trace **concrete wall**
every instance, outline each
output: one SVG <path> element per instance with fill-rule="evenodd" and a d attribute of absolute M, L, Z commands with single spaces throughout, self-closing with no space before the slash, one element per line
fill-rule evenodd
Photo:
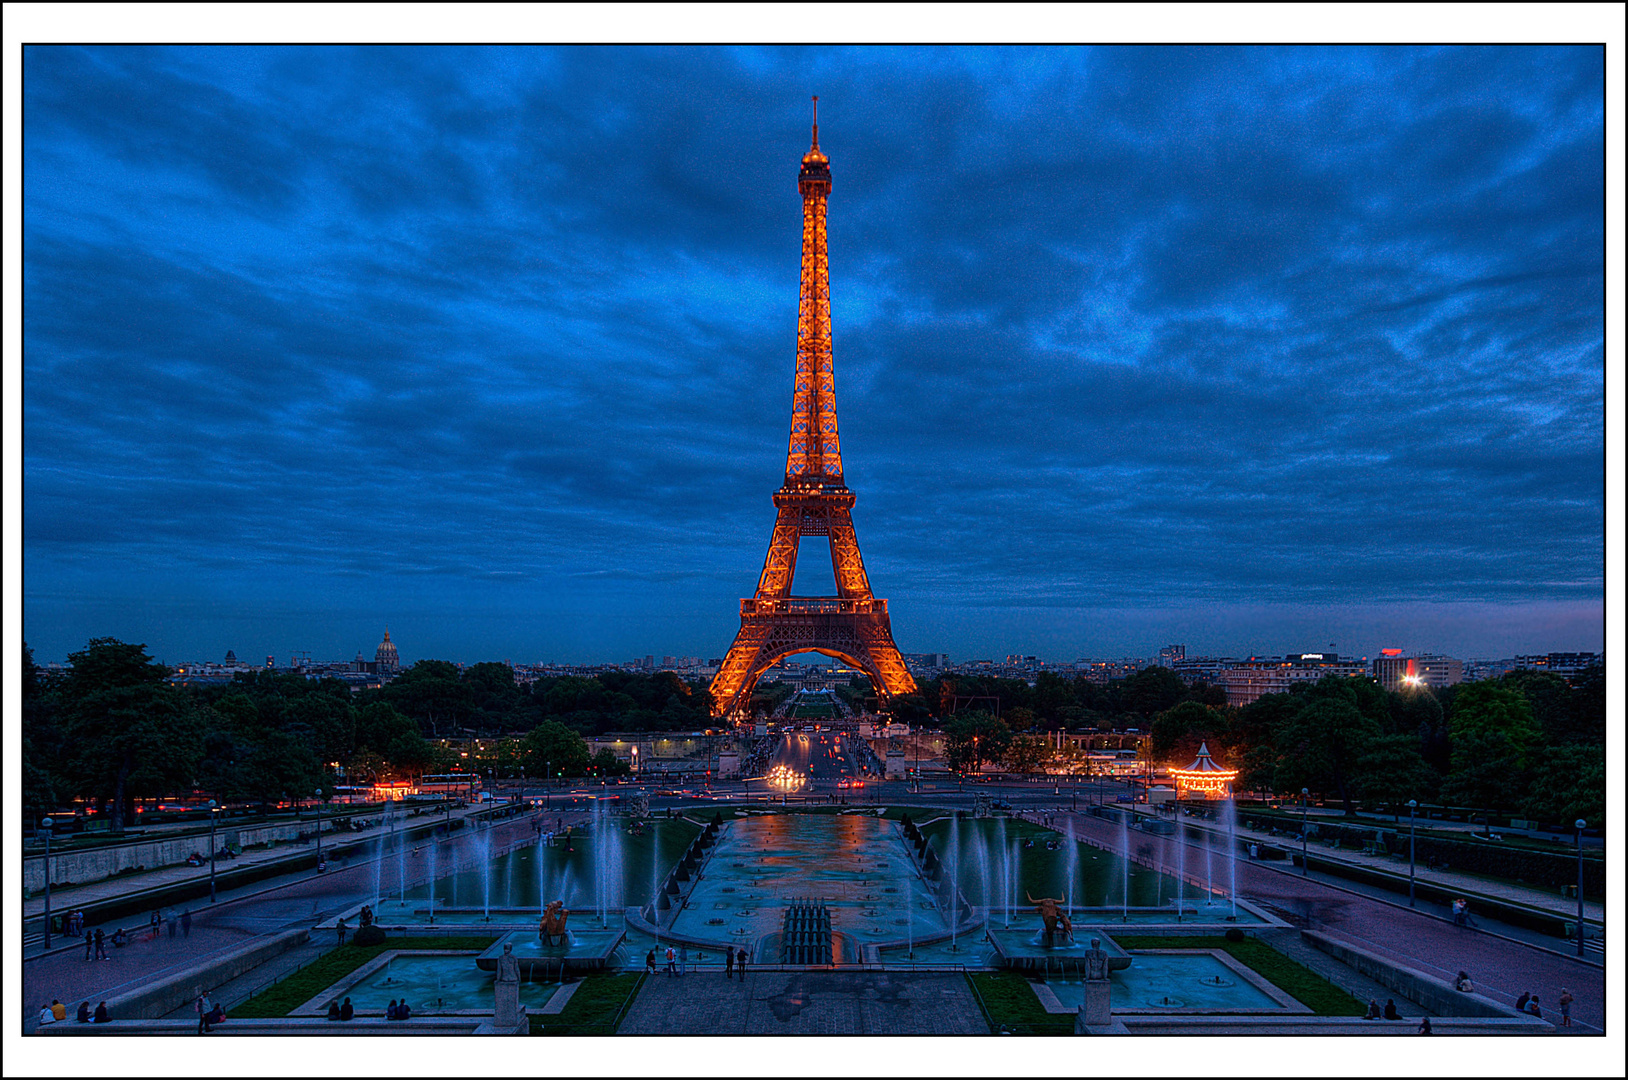
<path fill-rule="evenodd" d="M 1301 935 L 1308 943 L 1364 975 L 1440 1017 L 1471 1017 L 1528 1020 L 1548 1026 L 1547 1021 L 1537 1020 L 1477 994 L 1460 992 L 1448 983 L 1412 969 L 1402 967 L 1358 951 L 1314 931 L 1302 930 Z"/>
<path fill-rule="evenodd" d="M 209 851 L 209 837 L 195 835 L 177 839 L 142 841 L 87 850 L 53 853 L 50 859 L 53 885 L 83 884 L 103 880 L 132 867 L 154 869 L 181 864 L 194 852 L 207 856 Z M 215 842 L 217 854 L 224 846 L 239 845 L 245 847 L 315 835 L 316 821 L 311 820 L 247 828 L 217 828 Z M 31 893 L 44 888 L 45 857 L 41 854 L 27 857 L 24 862 L 24 887 Z M 331 832 L 332 823 L 331 819 L 323 821 L 323 832 Z"/>
<path fill-rule="evenodd" d="M 258 1036 L 319 1035 L 432 1035 L 441 1036 L 474 1034 L 487 1021 L 482 1017 L 415 1017 L 406 1021 L 362 1020 L 329 1023 L 325 1020 L 276 1018 L 272 1019 L 233 1019 L 229 1013 L 227 1022 L 211 1029 L 210 1038 L 222 1035 Z M 71 1020 L 38 1028 L 36 1034 L 69 1036 L 106 1035 L 192 1036 L 197 1032 L 196 1020 L 114 1021 L 103 1024 L 80 1024 Z"/>
<path fill-rule="evenodd" d="M 310 931 L 305 928 L 281 932 L 219 957 L 206 959 L 193 967 L 107 1000 L 109 1016 L 114 1020 L 148 1020 L 162 1017 L 204 992 L 212 990 L 266 962 L 272 958 L 309 941 Z M 73 1025 L 78 1031 L 85 1031 L 85 1026 Z"/>

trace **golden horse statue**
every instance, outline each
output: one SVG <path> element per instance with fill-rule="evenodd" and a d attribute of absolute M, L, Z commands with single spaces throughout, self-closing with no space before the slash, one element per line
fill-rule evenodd
<path fill-rule="evenodd" d="M 1042 917 L 1047 937 L 1053 936 L 1060 922 L 1065 936 L 1072 938 L 1072 924 L 1067 913 L 1058 906 L 1065 901 L 1061 898 L 1035 898 L 1025 893 L 1029 902 L 1036 905 L 1036 912 Z"/>
<path fill-rule="evenodd" d="M 539 937 L 545 940 L 565 937 L 566 925 L 570 911 L 564 908 L 563 900 L 556 900 L 547 904 L 539 923 Z"/>

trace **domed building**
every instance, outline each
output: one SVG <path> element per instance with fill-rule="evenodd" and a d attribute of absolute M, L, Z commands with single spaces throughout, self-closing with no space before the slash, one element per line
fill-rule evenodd
<path fill-rule="evenodd" d="M 396 646 L 391 640 L 389 632 L 387 627 L 382 643 L 378 646 L 375 656 L 375 664 L 377 673 L 381 675 L 392 675 L 399 671 L 399 657 Z"/>

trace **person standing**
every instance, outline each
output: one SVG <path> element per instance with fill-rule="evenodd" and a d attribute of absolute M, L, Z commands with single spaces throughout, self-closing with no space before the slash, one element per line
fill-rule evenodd
<path fill-rule="evenodd" d="M 1570 1015 L 1572 1003 L 1575 999 L 1568 989 L 1563 987 L 1559 999 L 1559 1004 L 1562 1020 L 1561 1027 L 1570 1027 Z"/>
<path fill-rule="evenodd" d="M 338 945 L 343 946 L 345 943 L 347 930 L 346 919 L 340 918 L 336 924 L 337 938 Z"/>
<path fill-rule="evenodd" d="M 734 949 L 732 945 L 726 945 L 726 953 L 725 957 L 726 965 L 726 981 L 733 979 L 734 959 Z"/>
<path fill-rule="evenodd" d="M 168 938 L 172 940 L 176 937 L 177 925 L 177 919 L 173 911 L 165 919 Z"/>
<path fill-rule="evenodd" d="M 150 936 L 150 940 L 156 940 L 159 932 L 159 928 L 161 920 L 161 914 L 159 910 L 155 909 L 152 913 L 149 920 Z"/>
<path fill-rule="evenodd" d="M 656 974 L 656 959 L 654 947 L 647 952 L 646 961 L 646 974 L 651 975 Z"/>
<path fill-rule="evenodd" d="M 747 961 L 747 950 L 743 947 L 737 951 L 736 958 L 736 967 L 740 980 L 744 983 Z"/>
<path fill-rule="evenodd" d="M 676 977 L 676 956 L 674 948 L 670 946 L 665 950 L 665 968 L 666 974 L 670 977 Z"/>
<path fill-rule="evenodd" d="M 181 916 L 180 922 L 183 937 L 189 937 L 192 918 L 190 914 L 190 908 L 185 908 Z"/>
<path fill-rule="evenodd" d="M 84 934 L 85 950 L 85 960 L 90 962 L 93 958 L 93 940 L 91 932 L 87 930 Z"/>
<path fill-rule="evenodd" d="M 94 937 L 94 943 L 95 959 L 100 960 L 107 960 L 111 958 L 105 952 L 104 933 L 99 927 L 95 932 Z"/>
<path fill-rule="evenodd" d="M 205 1016 L 207 1008 L 204 996 L 200 994 L 195 1000 L 195 1008 L 198 1019 L 198 1023 L 197 1034 L 204 1034 L 206 1030 Z"/>

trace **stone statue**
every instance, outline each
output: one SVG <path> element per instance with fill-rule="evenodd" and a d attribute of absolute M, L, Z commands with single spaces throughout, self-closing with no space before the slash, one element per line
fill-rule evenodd
<path fill-rule="evenodd" d="M 513 955 L 513 944 L 506 942 L 503 948 L 503 954 L 498 960 L 496 982 L 501 983 L 510 983 L 518 985 L 520 976 L 520 970 L 519 959 Z"/>
<path fill-rule="evenodd" d="M 566 924 L 570 911 L 564 908 L 562 899 L 548 903 L 539 922 L 539 937 L 549 944 L 560 944 L 555 939 L 563 940 L 566 934 Z"/>
<path fill-rule="evenodd" d="M 1034 898 L 1026 893 L 1027 900 L 1036 905 L 1036 912 L 1041 916 L 1044 923 L 1045 933 L 1048 938 L 1054 935 L 1060 922 L 1065 937 L 1072 938 L 1072 924 L 1067 914 L 1058 905 L 1064 902 L 1062 898 Z"/>
<path fill-rule="evenodd" d="M 1088 980 L 1106 980 L 1108 976 L 1108 953 L 1100 947 L 1100 938 L 1092 937 L 1091 942 L 1091 947 L 1086 954 L 1086 968 Z"/>

